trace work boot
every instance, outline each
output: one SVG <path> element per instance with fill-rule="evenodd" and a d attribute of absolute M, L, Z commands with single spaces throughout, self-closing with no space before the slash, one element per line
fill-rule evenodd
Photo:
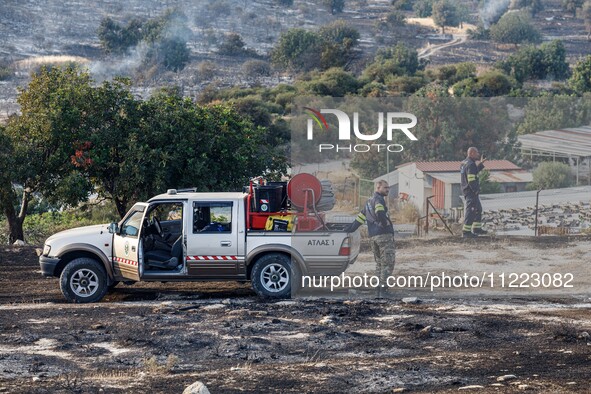
<path fill-rule="evenodd" d="M 477 238 L 478 236 L 476 234 L 469 231 L 463 231 L 462 234 L 462 238 Z"/>
<path fill-rule="evenodd" d="M 476 228 L 471 231 L 478 236 L 479 235 L 488 235 L 488 233 L 487 231 L 482 229 L 483 228 Z"/>

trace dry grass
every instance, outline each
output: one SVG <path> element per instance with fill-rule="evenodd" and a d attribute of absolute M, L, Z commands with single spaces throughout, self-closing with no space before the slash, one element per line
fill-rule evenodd
<path fill-rule="evenodd" d="M 42 56 L 30 58 L 16 62 L 15 64 L 16 68 L 21 69 L 30 69 L 41 65 L 48 64 L 56 65 L 54 64 L 75 63 L 85 64 L 89 62 L 89 60 L 83 57 L 75 56 L 58 55 L 60 56 Z"/>
<path fill-rule="evenodd" d="M 144 361 L 144 366 L 147 373 L 155 375 L 160 375 L 169 374 L 175 368 L 179 361 L 179 357 L 173 354 L 167 357 L 165 363 L 160 363 L 155 355 L 154 356 Z"/>
<path fill-rule="evenodd" d="M 440 30 L 440 28 L 436 26 L 431 17 L 425 18 L 406 18 L 406 22 L 409 24 L 415 24 Z M 453 34 L 467 34 L 468 29 L 476 30 L 476 26 L 468 23 L 463 23 L 463 28 L 455 27 L 446 27 L 445 29 L 446 33 Z"/>
<path fill-rule="evenodd" d="M 393 218 L 395 222 L 401 224 L 405 224 L 409 223 L 411 224 L 415 224 L 420 216 L 419 210 L 414 204 L 410 203 L 405 203 L 399 208 L 395 210 L 393 214 Z"/>

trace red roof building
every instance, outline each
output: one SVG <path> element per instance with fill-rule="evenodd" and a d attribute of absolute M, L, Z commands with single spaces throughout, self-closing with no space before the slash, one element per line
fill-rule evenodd
<path fill-rule="evenodd" d="M 426 210 L 426 198 L 432 196 L 431 200 L 436 208 L 445 211 L 462 205 L 460 181 L 460 169 L 461 161 L 442 161 L 424 162 L 420 161 L 407 163 L 400 165 L 391 173 L 375 179 L 385 179 L 390 183 L 392 192 L 404 195 L 405 199 L 416 205 L 423 214 Z M 532 174 L 507 160 L 487 160 L 484 164 L 490 175 L 490 180 L 500 183 L 502 192 L 515 192 L 525 190 L 527 184 L 532 181 Z"/>

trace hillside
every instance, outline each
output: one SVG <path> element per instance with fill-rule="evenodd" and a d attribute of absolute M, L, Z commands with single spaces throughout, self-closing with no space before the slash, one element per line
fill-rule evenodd
<path fill-rule="evenodd" d="M 243 64 L 250 58 L 218 55 L 219 47 L 228 33 L 233 32 L 240 34 L 247 47 L 265 59 L 282 32 L 295 27 L 314 31 L 331 22 L 341 19 L 358 30 L 361 36 L 353 60 L 346 65 L 348 69 L 358 73 L 378 49 L 402 42 L 417 49 L 430 63 L 429 67 L 450 63 L 470 61 L 485 69 L 516 50 L 513 46 L 500 46 L 487 41 L 466 40 L 466 28 L 451 30 L 452 35 L 442 36 L 433 24 L 416 19 L 414 11 L 401 11 L 408 20 L 405 27 L 377 31 L 376 24 L 394 10 L 389 0 L 368 0 L 346 1 L 344 12 L 333 15 L 319 2 L 295 1 L 291 7 L 280 6 L 277 1 L 234 0 L 195 2 L 186 0 L 142 1 L 99 0 L 95 2 L 44 0 L 33 0 L 26 2 L 9 0 L 3 3 L 3 11 L 0 17 L 0 63 L 14 71 L 14 76 L 0 82 L 0 117 L 4 118 L 19 109 L 16 104 L 17 86 L 26 86 L 30 72 L 43 63 L 50 62 L 76 61 L 88 66 L 97 82 L 120 74 L 133 76 L 137 93 L 145 96 L 155 87 L 179 85 L 186 96 L 197 97 L 206 86 L 213 84 L 217 87 L 242 86 L 257 84 L 268 86 L 292 82 L 295 75 L 275 70 L 269 75 L 251 78 L 244 73 Z M 180 72 L 146 72 L 139 76 L 133 74 L 141 62 L 141 48 L 133 48 L 124 55 L 105 55 L 101 48 L 97 32 L 102 19 L 108 17 L 123 25 L 135 17 L 146 20 L 160 16 L 168 9 L 179 9 L 186 17 L 186 38 L 190 56 L 188 66 Z M 544 40 L 563 39 L 570 64 L 591 51 L 591 44 L 587 41 L 582 19 L 575 18 L 563 11 L 560 0 L 544 1 L 545 9 L 533 17 L 533 23 L 541 32 Z M 466 17 L 467 26 L 480 24 L 479 2 L 457 1 L 468 10 Z"/>

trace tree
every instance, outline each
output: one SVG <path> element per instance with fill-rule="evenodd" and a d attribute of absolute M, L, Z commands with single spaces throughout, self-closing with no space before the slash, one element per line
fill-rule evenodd
<path fill-rule="evenodd" d="M 323 0 L 324 4 L 333 15 L 343 12 L 345 5 L 345 0 Z"/>
<path fill-rule="evenodd" d="M 385 19 L 380 19 L 375 25 L 376 29 L 383 32 L 394 31 L 405 26 L 406 24 L 406 18 L 404 14 L 399 11 L 393 11 L 388 13 Z"/>
<path fill-rule="evenodd" d="M 99 195 L 114 200 L 119 214 L 123 216 L 135 201 L 146 199 L 159 190 L 182 187 L 196 187 L 204 191 L 221 191 L 238 190 L 251 175 L 272 172 L 282 173 L 285 169 L 285 158 L 281 146 L 283 142 L 276 138 L 270 138 L 268 128 L 256 126 L 246 117 L 227 104 L 221 105 L 197 106 L 190 99 L 181 97 L 177 90 L 171 89 L 158 92 L 146 101 L 137 101 L 131 93 L 128 81 L 121 80 L 112 82 L 106 82 L 95 90 L 94 102 L 101 110 L 87 136 L 90 142 L 81 156 L 88 156 L 92 161 L 87 164 L 83 161 L 78 167 L 92 180 Z"/>
<path fill-rule="evenodd" d="M 187 27 L 187 18 L 185 14 L 177 10 L 172 10 L 168 9 L 162 16 L 148 21 L 142 25 L 142 40 L 150 45 L 150 49 L 146 55 L 146 59 L 145 63 L 149 66 L 161 66 L 165 69 L 177 72 L 183 69 L 188 62 L 190 55 L 190 51 L 186 44 L 191 31 Z"/>
<path fill-rule="evenodd" d="M 539 164 L 533 172 L 533 181 L 530 188 L 534 190 L 539 189 L 549 189 L 564 188 L 573 186 L 574 184 L 572 173 L 570 168 L 567 164 L 556 162 L 544 162 Z"/>
<path fill-rule="evenodd" d="M 225 36 L 223 43 L 220 46 L 218 52 L 223 55 L 232 56 L 243 56 L 249 52 L 246 49 L 246 44 L 238 33 L 230 33 Z"/>
<path fill-rule="evenodd" d="M 9 226 L 9 238 L 12 242 L 18 239 L 24 240 L 23 224 L 27 214 L 28 206 L 34 193 L 42 193 L 46 199 L 53 203 L 72 205 L 87 198 L 90 191 L 90 183 L 71 165 L 71 156 L 75 154 L 75 147 L 84 143 L 81 132 L 88 123 L 93 104 L 90 99 L 90 75 L 73 66 L 69 66 L 63 69 L 42 67 L 38 73 L 32 75 L 27 89 L 20 89 L 17 100 L 21 109 L 21 114 L 10 118 L 5 131 L 5 138 L 9 138 L 12 147 L 11 154 L 11 171 L 4 175 L 10 179 L 0 184 L 3 210 Z M 16 191 L 12 185 L 19 185 L 23 188 L 19 207 L 15 208 L 17 204 Z"/>
<path fill-rule="evenodd" d="M 527 134 L 545 130 L 569 128 L 591 123 L 591 101 L 589 95 L 586 94 L 582 97 L 578 97 L 563 95 L 545 96 L 529 98 L 523 109 L 524 113 L 523 117 L 517 125 L 517 134 Z"/>
<path fill-rule="evenodd" d="M 106 17 L 101 20 L 97 34 L 101 43 L 103 50 L 107 53 L 121 54 L 128 50 L 131 47 L 138 45 L 146 36 L 146 26 L 149 24 L 137 18 L 133 18 L 125 27 L 119 24 L 109 17 Z"/>
<path fill-rule="evenodd" d="M 498 193 L 502 192 L 501 184 L 498 182 L 490 180 L 490 172 L 485 168 L 478 174 L 480 185 L 480 194 L 489 194 Z"/>
<path fill-rule="evenodd" d="M 164 69 L 177 72 L 184 69 L 189 60 L 190 52 L 186 45 L 186 42 L 177 38 L 166 38 L 154 44 L 146 54 L 145 65 L 159 65 L 165 68 Z"/>
<path fill-rule="evenodd" d="M 416 116 L 420 123 L 413 130 L 419 139 L 416 143 L 410 143 L 404 144 L 404 150 L 399 153 L 390 155 L 390 167 L 410 161 L 449 160 L 457 160 L 464 157 L 468 147 L 477 146 L 491 156 L 502 157 L 506 148 L 514 143 L 515 138 L 511 133 L 510 122 L 506 107 L 500 103 L 493 103 L 492 101 L 442 97 L 431 95 L 420 97 L 413 95 L 404 101 L 403 110 Z M 351 166 L 357 169 L 362 177 L 375 177 L 384 173 L 386 169 L 385 156 L 383 151 L 374 155 L 366 153 L 354 155 Z"/>
<path fill-rule="evenodd" d="M 16 216 L 14 205 L 17 199 L 12 184 L 14 174 L 11 173 L 8 169 L 14 168 L 14 159 L 12 142 L 10 137 L 6 132 L 6 128 L 0 124 L 0 166 L 3 170 L 0 173 L 0 211 L 8 217 L 13 220 L 12 224 L 8 222 L 9 243 L 13 243 L 18 239 L 24 240 L 24 236 L 21 225 L 20 232 L 17 231 Z M 6 215 L 7 211 L 10 215 Z"/>
<path fill-rule="evenodd" d="M 318 33 L 321 41 L 321 68 L 326 69 L 333 67 L 345 66 L 351 59 L 354 48 L 358 45 L 358 41 L 360 37 L 360 33 L 355 28 L 348 26 L 345 21 L 339 20 L 321 28 Z"/>
<path fill-rule="evenodd" d="M 104 18 L 99 26 L 98 35 L 105 53 L 121 54 L 142 42 L 149 47 L 143 62 L 146 67 L 161 66 L 167 70 L 178 71 L 184 68 L 188 61 L 190 52 L 186 44 L 190 31 L 186 26 L 187 18 L 183 13 L 175 10 L 167 10 L 162 16 L 146 21 L 134 18 L 124 27 L 109 18 Z"/>
<path fill-rule="evenodd" d="M 525 12 L 510 12 L 503 15 L 496 25 L 491 26 L 490 31 L 490 35 L 493 40 L 498 43 L 512 44 L 516 45 L 524 42 L 533 43 L 540 42 L 541 38 L 539 31 L 531 24 L 531 19 Z"/>
<path fill-rule="evenodd" d="M 533 16 L 540 12 L 544 10 L 544 6 L 541 0 L 511 0 L 510 7 L 511 10 L 524 10 L 528 12 Z"/>
<path fill-rule="evenodd" d="M 585 1 L 586 0 L 563 0 L 562 4 L 563 10 L 567 12 L 571 12 L 574 19 L 576 17 L 577 9 L 582 7 Z"/>
<path fill-rule="evenodd" d="M 454 96 L 459 97 L 495 97 L 507 95 L 512 89 L 516 85 L 516 81 L 500 71 L 494 70 L 485 73 L 476 78 L 469 78 L 462 80 L 455 84 L 454 84 L 452 88 Z"/>
<path fill-rule="evenodd" d="M 591 55 L 587 55 L 586 57 L 578 61 L 575 65 L 573 69 L 571 77 L 568 80 L 568 86 L 576 93 L 580 94 L 591 91 Z"/>
<path fill-rule="evenodd" d="M 299 28 L 295 28 L 281 34 L 278 41 L 273 49 L 271 53 L 272 63 L 281 68 L 297 71 L 304 70 L 310 70 L 320 66 L 319 56 L 320 48 L 320 37 L 315 33 Z"/>
<path fill-rule="evenodd" d="M 513 76 L 520 83 L 530 79 L 544 79 L 547 74 L 547 68 L 544 62 L 543 52 L 534 46 L 530 45 L 519 49 L 517 52 L 511 55 L 504 61 L 499 62 L 497 66 L 499 68 L 509 75 Z"/>
<path fill-rule="evenodd" d="M 373 62 L 368 65 L 363 72 L 363 76 L 371 81 L 384 83 L 387 76 L 392 75 L 412 75 L 417 71 L 424 68 L 424 64 L 419 61 L 417 51 L 407 47 L 402 44 L 398 44 L 394 47 L 378 50 Z"/>
<path fill-rule="evenodd" d="M 106 81 L 91 92 L 94 106 L 88 126 L 84 129 L 83 139 L 86 143 L 77 147 L 77 151 L 72 157 L 72 164 L 91 181 L 95 191 L 102 197 L 113 201 L 119 214 L 122 218 L 133 201 L 148 197 L 153 189 L 153 180 L 158 177 L 159 172 L 155 169 L 147 170 L 146 163 L 154 152 L 148 152 L 140 140 L 144 134 L 142 132 L 142 115 L 140 109 L 140 102 L 134 98 L 130 91 L 130 80 L 118 79 L 111 82 Z M 150 133 L 147 138 L 154 138 L 154 133 Z"/>
<path fill-rule="evenodd" d="M 320 29 L 317 33 L 301 29 L 291 29 L 286 32 L 282 33 L 271 53 L 271 60 L 275 66 L 294 71 L 308 71 L 316 68 L 325 69 L 345 66 L 351 59 L 356 45 L 360 36 L 356 29 L 348 26 L 344 21 L 336 21 Z"/>
<path fill-rule="evenodd" d="M 435 72 L 435 78 L 439 81 L 446 82 L 448 86 L 452 85 L 462 80 L 476 77 L 476 64 L 468 62 L 462 62 L 464 63 L 459 63 L 440 66 Z"/>
<path fill-rule="evenodd" d="M 448 0 L 438 0 L 433 4 L 432 9 L 432 15 L 434 23 L 442 29 L 442 34 L 445 34 L 445 26 L 456 27 L 460 25 L 460 21 L 456 6 Z"/>
<path fill-rule="evenodd" d="M 97 32 L 103 50 L 107 53 L 120 53 L 125 51 L 129 47 L 129 43 L 123 28 L 112 19 L 108 17 L 102 19 Z"/>
<path fill-rule="evenodd" d="M 268 76 L 271 75 L 271 68 L 268 62 L 261 60 L 250 60 L 245 62 L 242 66 L 242 70 L 246 77 L 254 79 L 258 77 Z"/>
<path fill-rule="evenodd" d="M 547 76 L 550 76 L 557 80 L 565 80 L 569 75 L 569 65 L 566 59 L 566 50 L 562 41 L 560 40 L 554 40 L 550 42 L 542 44 L 540 48 L 543 54 L 543 60 L 546 70 Z"/>
<path fill-rule="evenodd" d="M 410 0 L 392 0 L 391 4 L 393 5 L 394 9 L 398 10 L 407 11 L 412 11 L 413 7 L 412 1 Z"/>
<path fill-rule="evenodd" d="M 356 93 L 360 85 L 355 76 L 350 73 L 345 71 L 341 68 L 332 68 L 322 73 L 318 78 L 317 77 L 306 83 L 305 84 L 304 90 L 315 95 L 338 97 L 342 97 L 348 94 Z"/>
<path fill-rule="evenodd" d="M 421 18 L 426 18 L 431 16 L 432 15 L 433 7 L 433 1 L 431 0 L 419 0 L 413 5 L 413 9 L 417 16 Z"/>
<path fill-rule="evenodd" d="M 569 66 L 566 60 L 566 51 L 563 44 L 560 40 L 554 40 L 551 42 L 542 44 L 539 48 L 531 45 L 520 48 L 517 52 L 511 55 L 505 60 L 498 63 L 496 66 L 509 75 L 513 76 L 517 81 L 522 82 L 531 79 L 543 79 L 550 77 L 560 80 L 564 79 L 568 76 L 569 70 Z"/>

